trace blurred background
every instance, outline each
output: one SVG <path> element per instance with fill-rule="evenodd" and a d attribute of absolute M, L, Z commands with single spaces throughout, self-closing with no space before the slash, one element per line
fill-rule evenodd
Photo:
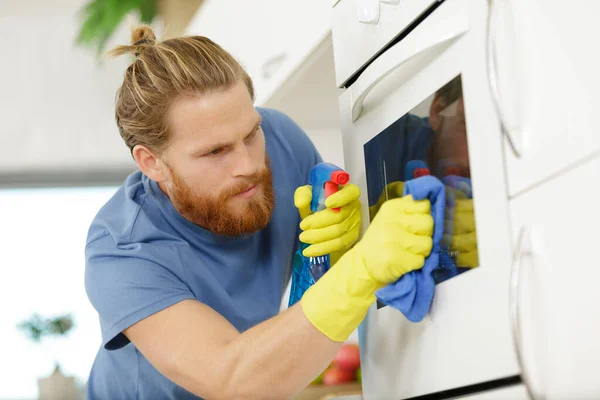
<path fill-rule="evenodd" d="M 44 379 L 58 373 L 67 386 L 77 386 L 82 392 L 100 341 L 98 316 L 88 301 L 83 284 L 85 239 L 89 225 L 98 210 L 110 197 L 135 166 L 118 132 L 114 117 L 115 95 L 131 58 L 109 59 L 103 54 L 117 44 L 129 44 L 130 25 L 140 22 L 150 23 L 160 39 L 183 35 L 202 35 L 210 37 L 229 51 L 244 65 L 254 80 L 257 93 L 256 105 L 276 108 L 287 113 L 307 131 L 326 160 L 343 166 L 330 28 L 331 1 L 311 1 L 310 7 L 301 2 L 265 0 L 248 2 L 232 0 L 0 0 L 0 38 L 3 61 L 0 65 L 0 220 L 1 269 L 0 286 L 0 399 L 43 399 Z M 308 18 L 312 24 L 299 23 Z"/>

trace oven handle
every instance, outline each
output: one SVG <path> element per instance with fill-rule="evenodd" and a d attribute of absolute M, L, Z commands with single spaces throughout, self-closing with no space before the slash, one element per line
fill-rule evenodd
<path fill-rule="evenodd" d="M 498 0 L 488 0 L 487 40 L 486 47 L 486 57 L 488 81 L 492 99 L 497 113 L 499 117 L 501 128 L 505 135 L 516 158 L 521 158 L 522 151 L 519 131 L 511 128 L 507 122 L 505 110 L 503 106 L 499 88 L 499 84 L 496 37 L 497 35 L 497 14 L 496 9 L 499 3 Z"/>
<path fill-rule="evenodd" d="M 521 316 L 519 304 L 520 287 L 523 258 L 527 257 L 530 258 L 534 256 L 531 247 L 530 231 L 526 227 L 522 227 L 519 233 L 510 274 L 509 305 L 511 325 L 514 349 L 521 374 L 521 378 L 527 392 L 531 400 L 545 400 L 545 396 L 534 389 L 533 383 L 524 359 L 522 337 Z"/>
<path fill-rule="evenodd" d="M 418 30 L 408 35 L 403 39 L 380 56 L 365 70 L 349 89 L 352 114 L 352 121 L 355 122 L 360 116 L 365 99 L 371 91 L 391 73 L 409 69 L 411 65 L 419 62 L 423 56 L 440 53 L 447 48 L 456 40 L 469 30 L 468 17 L 462 13 L 455 13 L 450 20 L 446 19 L 437 24 L 431 24 L 428 30 L 418 32 Z"/>

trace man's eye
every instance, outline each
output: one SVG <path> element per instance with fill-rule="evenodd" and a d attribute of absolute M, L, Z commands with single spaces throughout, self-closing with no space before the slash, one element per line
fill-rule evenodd
<path fill-rule="evenodd" d="M 258 132 L 260 131 L 260 127 L 258 128 L 253 132 L 249 135 L 247 136 L 247 140 L 253 139 L 253 138 L 257 136 Z"/>
<path fill-rule="evenodd" d="M 206 154 L 206 155 L 211 156 L 217 155 L 223 151 L 222 147 L 217 149 L 213 150 Z"/>

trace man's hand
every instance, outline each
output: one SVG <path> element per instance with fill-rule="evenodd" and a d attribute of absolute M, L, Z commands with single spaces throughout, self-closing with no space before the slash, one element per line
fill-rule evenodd
<path fill-rule="evenodd" d="M 425 260 L 432 250 L 434 223 L 431 214 L 431 205 L 429 200 L 415 201 L 411 195 L 385 202 L 360 241 L 341 258 L 338 263 L 305 292 L 300 302 L 306 316 L 318 330 L 334 341 L 343 342 L 360 323 L 371 305 L 375 300 L 375 291 L 395 281 L 408 272 L 422 268 Z"/>
<path fill-rule="evenodd" d="M 433 244 L 432 239 L 434 224 L 431 214 L 431 204 L 429 200 L 421 200 L 415 201 L 411 194 L 403 197 L 388 201 L 383 204 L 379 213 L 374 219 L 361 240 L 352 251 L 361 255 L 357 258 L 362 261 L 370 276 L 381 286 L 394 282 L 406 273 L 421 268 L 424 264 L 425 258 L 430 254 Z"/>
<path fill-rule="evenodd" d="M 300 236 L 301 241 L 310 245 L 302 252 L 305 257 L 316 257 L 331 253 L 332 259 L 332 264 L 355 243 L 359 236 L 361 219 L 360 212 L 361 204 L 359 200 L 360 190 L 355 184 L 349 184 L 327 198 L 325 204 L 327 209 L 311 214 L 310 205 L 312 198 L 312 191 L 311 186 L 301 186 L 295 192 L 294 201 L 302 219 L 300 226 L 303 231 Z M 332 208 L 340 208 L 340 211 L 333 211 Z"/>

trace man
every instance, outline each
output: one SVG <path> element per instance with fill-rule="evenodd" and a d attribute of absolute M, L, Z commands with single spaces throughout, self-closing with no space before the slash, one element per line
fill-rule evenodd
<path fill-rule="evenodd" d="M 360 208 L 358 187 L 349 184 L 326 201 L 329 209 L 306 216 L 311 193 L 305 185 L 311 168 L 322 160 L 308 138 L 289 118 L 275 111 L 254 108 L 252 81 L 236 61 L 216 44 L 203 37 L 176 38 L 157 44 L 150 28 L 141 26 L 132 32 L 133 45 L 116 48 L 112 54 L 134 53 L 137 58 L 128 69 L 117 97 L 116 116 L 119 129 L 139 168 L 97 214 L 90 228 L 86 248 L 86 291 L 100 318 L 103 339 L 88 381 L 89 399 L 235 399 L 288 398 L 301 390 L 328 365 L 341 344 L 358 325 L 375 299 L 374 292 L 409 271 L 420 268 L 431 250 L 433 225 L 429 203 L 408 197 L 388 202 L 359 242 Z M 282 294 L 290 275 L 291 263 L 298 241 L 300 219 L 293 202 L 303 214 L 301 240 L 312 245 L 304 251 L 307 256 L 346 252 L 295 306 L 278 315 Z M 329 210 L 341 206 L 339 213 Z"/>

